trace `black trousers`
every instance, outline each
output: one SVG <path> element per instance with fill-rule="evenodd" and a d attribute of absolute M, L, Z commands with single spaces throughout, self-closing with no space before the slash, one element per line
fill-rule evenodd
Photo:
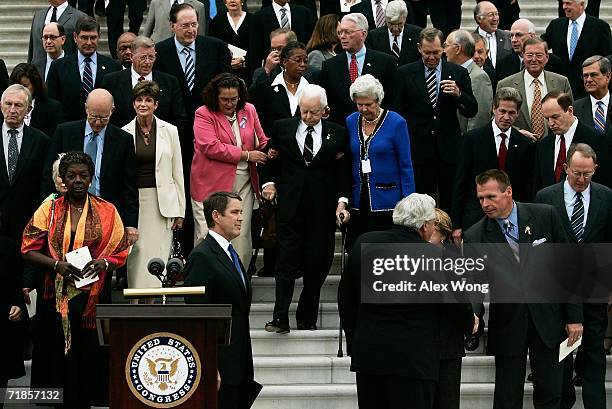
<path fill-rule="evenodd" d="M 78 0 L 78 9 L 83 12 L 92 17 L 94 17 L 94 4 L 96 0 Z M 69 4 L 73 7 L 77 7 L 77 0 L 68 0 Z M 104 0 L 97 0 L 103 2 L 104 4 Z"/>
<path fill-rule="evenodd" d="M 576 401 L 575 389 L 573 383 L 573 373 L 575 368 L 576 373 L 582 377 L 582 396 L 585 409 L 606 409 L 605 377 L 606 371 L 606 358 L 604 350 L 604 339 L 607 326 L 607 304 L 583 304 L 583 310 L 584 318 L 582 343 L 578 349 L 575 361 L 569 355 L 564 361 L 563 390 L 563 398 L 561 404 L 561 409 L 570 409 Z"/>
<path fill-rule="evenodd" d="M 551 348 L 544 344 L 530 317 L 526 348 L 520 355 L 507 356 L 495 355 L 495 385 L 493 409 L 523 409 L 524 384 L 526 369 L 526 357 L 528 348 L 533 380 L 534 391 L 533 396 L 533 404 L 535 409 L 558 409 L 561 401 L 563 367 L 558 361 L 558 346 Z"/>
<path fill-rule="evenodd" d="M 444 163 L 441 158 L 437 158 L 426 164 L 414 165 L 414 173 L 416 192 L 430 195 L 432 198 L 436 199 L 436 206 L 448 213 L 450 213 L 452 201 L 452 196 L 454 181 L 454 176 L 456 172 L 456 165 Z"/>
<path fill-rule="evenodd" d="M 436 381 L 430 380 L 422 380 L 403 376 L 387 375 L 374 375 L 361 373 L 357 372 L 356 379 L 359 409 L 404 409 L 409 407 L 411 409 L 429 409 L 433 408 L 435 388 Z"/>
<path fill-rule="evenodd" d="M 109 4 L 106 11 L 107 18 L 109 49 L 113 58 L 117 59 L 117 43 L 118 39 L 124 31 L 123 27 L 124 16 L 126 5 L 129 9 L 128 13 L 129 23 L 128 31 L 138 35 L 139 30 L 143 20 L 143 14 L 146 10 L 147 4 L 147 0 L 110 0 Z"/>
<path fill-rule="evenodd" d="M 430 16 L 433 26 L 437 28 L 443 32 L 445 37 L 454 30 L 459 28 L 461 24 L 461 8 L 462 4 L 461 0 L 428 0 Z"/>
<path fill-rule="evenodd" d="M 439 378 L 435 388 L 434 404 L 433 409 L 460 409 L 460 393 L 461 377 L 462 357 L 457 358 L 444 359 L 440 359 Z"/>

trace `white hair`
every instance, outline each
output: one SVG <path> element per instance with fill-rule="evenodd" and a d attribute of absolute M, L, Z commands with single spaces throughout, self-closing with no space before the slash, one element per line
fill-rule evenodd
<path fill-rule="evenodd" d="M 6 96 L 10 94 L 12 94 L 20 92 L 26 95 L 27 103 L 28 106 L 31 106 L 32 102 L 32 96 L 28 88 L 27 88 L 20 84 L 13 84 L 8 87 L 5 90 L 2 94 L 0 100 L 3 105 Z"/>
<path fill-rule="evenodd" d="M 321 108 L 327 107 L 327 98 L 325 89 L 318 85 L 314 84 L 305 85 L 301 92 L 299 103 L 301 104 L 302 100 L 305 99 L 315 98 L 319 98 L 321 106 Z"/>
<path fill-rule="evenodd" d="M 356 98 L 371 98 L 376 100 L 380 104 L 384 97 L 384 90 L 382 85 L 379 80 L 370 74 L 364 74 L 356 79 L 354 83 L 350 87 L 350 96 L 352 101 L 355 101 Z"/>
<path fill-rule="evenodd" d="M 349 13 L 343 17 L 341 21 L 343 22 L 348 21 L 355 23 L 356 27 L 360 30 L 366 31 L 367 32 L 369 28 L 367 19 L 366 18 L 362 13 Z"/>
<path fill-rule="evenodd" d="M 399 21 L 403 17 L 408 17 L 408 10 L 406 5 L 404 1 L 390 1 L 385 9 L 385 17 L 387 22 L 395 22 Z"/>
<path fill-rule="evenodd" d="M 435 220 L 435 200 L 430 196 L 426 194 L 413 193 L 398 202 L 393 211 L 393 224 L 418 229 L 422 227 L 427 221 Z"/>

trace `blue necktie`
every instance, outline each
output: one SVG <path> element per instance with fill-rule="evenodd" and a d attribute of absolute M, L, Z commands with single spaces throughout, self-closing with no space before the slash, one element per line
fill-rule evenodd
<path fill-rule="evenodd" d="M 578 41 L 579 36 L 578 31 L 578 25 L 576 21 L 572 21 L 572 30 L 570 38 L 570 44 L 569 57 L 570 61 L 572 60 Z"/>
<path fill-rule="evenodd" d="M 241 266 L 238 255 L 234 249 L 231 243 L 230 243 L 228 247 L 228 250 L 231 256 L 234 266 L 235 266 L 240 277 L 244 287 L 246 288 L 246 284 L 244 276 L 244 273 Z"/>
<path fill-rule="evenodd" d="M 94 132 L 90 134 L 90 138 L 85 148 L 85 153 L 90 156 L 94 164 L 96 164 L 97 155 L 98 147 L 98 134 Z M 96 174 L 92 175 L 92 180 L 91 184 L 88 189 L 89 193 L 96 195 L 99 193 L 96 190 L 95 175 Z"/>
<path fill-rule="evenodd" d="M 519 250 L 519 242 L 518 238 L 513 235 L 514 225 L 508 218 L 503 221 L 504 225 L 504 234 L 513 254 L 516 258 L 517 262 L 520 261 Z"/>
<path fill-rule="evenodd" d="M 92 69 L 90 64 L 92 61 L 90 57 L 86 57 L 84 60 L 84 65 L 82 83 L 83 90 L 86 97 L 87 97 L 94 87 L 93 77 L 92 73 Z"/>
<path fill-rule="evenodd" d="M 594 117 L 594 121 L 595 129 L 599 132 L 603 134 L 605 130 L 606 118 L 605 113 L 604 115 L 603 102 L 598 100 L 597 105 L 597 106 Z"/>
<path fill-rule="evenodd" d="M 573 231 L 578 242 L 583 242 L 584 226 L 584 203 L 582 199 L 582 192 L 577 192 L 575 198 L 574 206 L 570 222 Z"/>
<path fill-rule="evenodd" d="M 217 14 L 217 11 L 216 0 L 210 0 L 210 5 L 209 9 L 210 13 L 210 17 L 211 21 Z"/>

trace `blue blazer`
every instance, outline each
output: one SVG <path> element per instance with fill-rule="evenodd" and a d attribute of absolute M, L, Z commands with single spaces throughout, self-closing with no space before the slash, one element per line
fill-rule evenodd
<path fill-rule="evenodd" d="M 369 138 L 370 142 L 368 153 L 371 170 L 368 183 L 370 199 L 370 206 L 372 211 L 385 211 L 392 210 L 398 201 L 414 192 L 415 187 L 410 145 L 410 137 L 405 119 L 395 112 L 389 110 L 381 119 L 382 123 L 374 134 Z M 356 112 L 346 117 L 346 125 L 349 133 L 350 149 L 352 156 L 352 189 L 349 206 L 358 210 L 360 203 L 362 180 L 363 175 L 361 166 L 363 158 L 362 153 L 362 144 L 359 136 L 360 114 Z"/>

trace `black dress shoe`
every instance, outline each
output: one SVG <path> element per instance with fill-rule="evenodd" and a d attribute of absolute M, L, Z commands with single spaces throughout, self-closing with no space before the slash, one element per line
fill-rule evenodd
<path fill-rule="evenodd" d="M 300 330 L 308 330 L 313 331 L 317 330 L 317 326 L 314 324 L 310 324 L 298 323 L 297 325 L 297 329 Z"/>
<path fill-rule="evenodd" d="M 581 375 L 577 374 L 576 374 L 573 379 L 573 385 L 576 386 L 581 387 L 583 384 L 583 379 Z"/>
<path fill-rule="evenodd" d="M 285 334 L 290 332 L 290 329 L 289 324 L 281 324 L 279 320 L 278 319 L 274 319 L 271 321 L 265 324 L 265 330 L 268 332 L 275 332 L 279 334 Z"/>

